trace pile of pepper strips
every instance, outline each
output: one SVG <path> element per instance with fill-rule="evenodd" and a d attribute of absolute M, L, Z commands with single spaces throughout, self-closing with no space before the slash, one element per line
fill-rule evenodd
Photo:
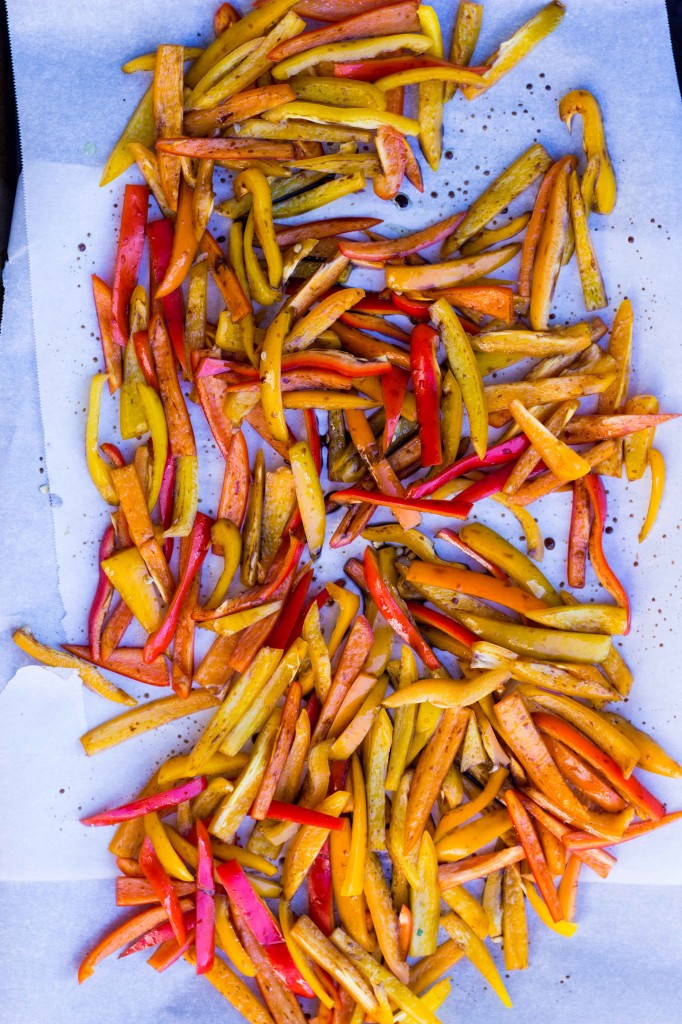
<path fill-rule="evenodd" d="M 80 981 L 109 953 L 155 950 L 149 962 L 161 972 L 184 955 L 252 1022 L 305 1021 L 298 998 L 316 999 L 319 1022 L 430 1021 L 451 988 L 442 975 L 467 955 L 507 1005 L 510 1000 L 484 939 L 501 942 L 506 970 L 527 966 L 526 901 L 550 928 L 572 935 L 578 877 L 583 865 L 605 878 L 616 861 L 606 849 L 675 819 L 633 773 L 635 768 L 676 777 L 682 770 L 654 741 L 604 705 L 626 698 L 633 680 L 611 638 L 630 630 L 630 603 L 602 548 L 607 505 L 601 476 L 652 477 L 652 498 L 641 540 L 654 523 L 665 473 L 652 434 L 665 419 L 652 395 L 627 397 L 634 317 L 626 299 L 615 315 L 606 352 L 597 344 L 609 329 L 598 317 L 562 328 L 548 326 L 559 270 L 575 254 L 588 313 L 608 305 L 587 219 L 614 209 L 616 186 L 597 101 L 581 89 L 564 96 L 558 112 L 567 125 L 581 115 L 586 164 L 531 146 L 465 211 L 399 240 L 382 238 L 377 219 L 337 216 L 292 227 L 283 222 L 367 187 L 392 200 L 404 184 L 424 188 L 410 141 L 415 136 L 431 169 L 439 168 L 444 103 L 477 99 L 561 21 L 563 5 L 550 3 L 481 65 L 470 67 L 484 8 L 466 0 L 459 7 L 448 60 L 434 10 L 415 1 L 269 0 L 243 19 L 226 3 L 215 12 L 215 41 L 203 50 L 168 45 L 125 66 L 155 76 L 106 166 L 104 184 L 136 162 L 147 184 L 126 186 L 113 284 L 92 278 L 106 370 L 92 380 L 85 452 L 93 482 L 113 510 L 101 542 L 99 580 L 88 618 L 88 642 L 55 651 L 19 630 L 15 642 L 41 662 L 77 669 L 86 685 L 116 702 L 137 704 L 97 668 L 175 691 L 97 727 L 81 738 L 90 755 L 184 715 L 216 709 L 190 755 L 167 759 L 134 802 L 84 820 L 87 825 L 119 825 L 110 847 L 117 859 L 116 905 L 149 907 L 118 926 L 85 957 Z M 583 588 L 588 562 L 616 604 L 583 604 L 541 574 L 542 536 L 526 506 L 559 488 L 572 490 L 567 581 Z M 464 520 L 485 497 L 506 504 L 527 532 L 528 556 L 479 523 L 437 533 L 459 560 L 444 560 L 419 527 L 423 514 Z M 187 400 L 202 409 L 226 468 L 216 521 L 198 510 L 197 453 Z M 365 601 L 340 580 L 313 592 L 313 565 L 327 538 L 326 518 L 341 505 L 347 510 L 328 543 L 370 542 L 345 570 Z M 97 433 L 103 384 L 120 396 L 121 437 L 140 441 L 129 459 Z M 345 284 L 353 266 L 384 268 L 386 288 L 373 294 Z M 250 467 L 245 432 L 252 428 L 282 459 L 280 467 L 266 472 L 262 450 Z M 499 226 L 488 226 L 537 180 L 541 183 L 526 212 Z M 208 599 L 201 594 L 201 569 L 211 548 L 224 567 Z M 327 412 L 327 479 L 351 485 L 324 496 L 319 411 Z M 527 359 L 535 361 L 521 380 L 484 385 L 484 378 Z M 231 220 L 228 257 L 206 225 L 213 211 Z M 214 206 L 215 166 L 234 172 L 233 195 Z M 196 626 L 216 634 L 205 658 L 193 663 Z M 487 277 L 521 252 L 521 267 L 512 282 Z M 143 647 L 121 646 L 134 618 L 148 636 Z M 417 85 L 418 118 L 403 115 L 404 88 Z M 210 279 L 224 302 L 216 323 L 208 322 Z M 137 281 L 145 242 L 150 253 L 150 292 Z M 306 440 L 296 440 L 285 416 L 301 409 Z M 389 509 L 396 521 L 369 525 L 379 507 Z M 597 413 L 579 412 L 580 401 L 597 394 Z M 441 242 L 440 262 L 420 255 Z M 150 191 L 163 216 L 149 220 Z M 262 1002 L 241 978 L 256 977 Z M 329 22 L 311 30 L 301 16 Z M 169 565 L 179 538 L 178 570 Z"/>

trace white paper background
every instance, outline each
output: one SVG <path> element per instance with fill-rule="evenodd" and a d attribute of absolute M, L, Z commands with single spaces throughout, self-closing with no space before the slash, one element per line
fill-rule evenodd
<path fill-rule="evenodd" d="M 49 495 L 40 495 L 38 420 L 27 341 L 21 349 L 22 384 L 4 388 L 8 446 L 2 504 L 10 529 L 3 533 L 7 572 L 0 612 L 9 625 L 29 620 L 51 640 L 82 638 L 103 509 L 86 476 L 82 451 L 87 378 L 100 365 L 88 274 L 110 275 L 123 181 L 98 190 L 101 162 L 145 85 L 116 71 L 120 62 L 163 41 L 191 43 L 209 29 L 211 6 L 197 0 L 141 5 L 133 0 L 103 0 L 90 8 L 71 1 L 37 6 L 13 0 L 9 4 L 24 159 L 32 297 L 24 275 L 13 277 L 23 300 L 2 340 L 11 348 L 21 329 L 27 335 L 28 302 L 32 308 Z M 600 99 L 620 186 L 616 213 L 596 227 L 596 243 L 612 307 L 626 294 L 633 300 L 638 324 L 633 387 L 657 393 L 664 409 L 682 409 L 676 346 L 680 219 L 675 190 L 680 158 L 680 108 L 662 2 L 591 4 L 574 0 L 561 27 L 515 72 L 480 101 L 468 105 L 459 97 L 448 109 L 445 149 L 452 152 L 437 180 L 427 173 L 424 198 L 410 190 L 407 210 L 380 203 L 387 228 L 414 228 L 467 205 L 506 164 L 537 138 L 556 156 L 571 147 L 578 153 L 580 133 L 571 141 L 556 114 L 557 99 L 572 87 L 592 88 Z M 0 855 L 0 877 L 10 879 L 93 879 L 112 875 L 104 844 L 72 826 L 82 813 L 126 796 L 171 748 L 182 749 L 195 727 L 185 721 L 87 761 L 75 741 L 84 715 L 88 725 L 110 716 L 110 710 L 71 680 L 35 668 L 19 674 L 2 698 L 2 745 L 6 775 L 18 763 L 25 764 L 19 801 L 14 787 L 4 786 L 0 806 L 3 821 L 23 821 L 18 833 L 34 837 L 30 844 L 7 843 Z M 610 485 L 611 514 L 618 521 L 609 542 L 633 596 L 636 622 L 623 650 L 637 677 L 628 712 L 679 753 L 677 658 L 680 605 L 675 561 L 680 557 L 678 514 L 680 487 L 675 478 L 675 426 L 662 429 L 657 440 L 673 472 L 657 531 L 637 554 L 636 536 L 646 503 L 646 486 Z M 676 833 L 671 829 L 621 849 L 613 882 L 679 883 Z M 558 542 L 544 562 L 551 579 L 561 582 L 565 557 L 566 497 L 544 499 L 539 516 L 544 533 Z M 488 0 L 480 51 L 482 57 L 537 5 Z M 217 469 L 202 482 L 202 504 L 209 512 L 217 499 L 221 460 L 208 457 L 211 441 L 195 416 L 204 463 Z M 561 276 L 557 311 L 570 320 L 581 315 L 574 267 Z M 534 944 L 533 970 L 552 969 L 551 936 L 546 933 Z M 29 423 L 34 462 L 21 464 L 25 395 L 34 399 Z M 534 1020 L 537 975 L 512 986 L 530 1000 L 525 1018 Z M 586 946 L 582 957 L 576 940 L 570 947 L 582 963 L 571 977 L 592 979 Z M 482 518 L 514 537 L 509 518 L 485 509 Z M 679 787 L 654 779 L 656 792 L 679 806 Z M 338 576 L 338 563 L 325 556 L 316 567 L 321 580 Z M 346 203 L 359 213 L 372 213 L 376 204 L 364 194 Z M 89 933 L 105 925 L 110 908 L 101 902 Z M 13 515 L 26 504 L 32 514 L 19 534 Z M 632 910 L 642 889 L 617 889 Z M 440 3 L 446 35 L 455 4 Z M 8 650 L 6 679 L 18 659 Z M 591 887 L 585 901 L 606 900 Z M 45 564 L 44 574 L 37 577 L 30 563 Z M 39 836 L 31 822 L 39 819 L 45 831 Z M 62 634 L 55 628 L 64 607 Z M 55 554 L 60 584 L 53 579 Z M 78 953 L 73 947 L 59 964 Z"/>

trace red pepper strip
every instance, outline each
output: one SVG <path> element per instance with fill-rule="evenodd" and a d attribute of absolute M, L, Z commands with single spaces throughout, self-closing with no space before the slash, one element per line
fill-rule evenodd
<path fill-rule="evenodd" d="M 505 572 L 482 555 L 477 552 L 461 539 L 459 535 L 448 528 L 444 528 L 437 533 L 436 537 L 450 543 L 480 565 L 497 578 L 504 582 L 508 582 L 509 578 Z"/>
<path fill-rule="evenodd" d="M 149 194 L 149 190 L 146 186 L 134 185 L 126 185 L 125 189 L 112 291 L 112 315 L 111 328 L 114 341 L 124 347 L 128 339 L 128 313 L 130 300 L 137 281 L 138 271 L 143 251 Z"/>
<path fill-rule="evenodd" d="M 321 704 L 317 695 L 314 691 L 308 700 L 306 707 L 306 712 L 309 720 L 311 731 L 314 731 L 316 725 L 320 715 L 321 709 Z"/>
<path fill-rule="evenodd" d="M 142 648 L 126 647 L 118 647 L 113 650 L 106 659 L 102 657 L 96 659 L 92 657 L 90 647 L 86 645 L 63 644 L 64 649 L 82 659 L 100 667 L 148 685 L 161 687 L 169 685 L 169 667 L 165 658 L 160 657 L 150 664 L 144 664 Z"/>
<path fill-rule="evenodd" d="M 311 409 L 304 409 L 304 421 L 307 438 L 308 443 L 316 470 L 319 476 L 322 466 L 322 454 L 321 443 L 318 419 L 315 410 Z"/>
<path fill-rule="evenodd" d="M 114 608 L 102 632 L 101 639 L 102 664 L 106 667 L 116 651 L 133 619 L 133 614 L 121 600 Z M 89 653 L 89 648 L 86 646 L 85 650 Z"/>
<path fill-rule="evenodd" d="M 485 456 L 482 460 L 474 453 L 459 459 L 428 480 L 412 484 L 408 489 L 409 495 L 413 497 L 425 497 L 432 494 L 442 486 L 472 470 L 476 470 L 504 465 L 514 460 L 528 448 L 529 443 L 525 435 L 521 434 L 508 441 L 495 445 L 487 451 Z"/>
<path fill-rule="evenodd" d="M 608 839 L 598 838 L 593 835 L 578 830 L 573 832 L 569 831 L 562 838 L 562 842 L 566 849 L 572 852 L 584 851 L 603 848 L 607 846 L 618 845 L 639 837 L 682 818 L 682 810 L 666 814 L 657 821 L 642 821 L 629 825 L 621 837 Z"/>
<path fill-rule="evenodd" d="M 425 324 L 420 324 L 412 330 L 410 351 L 411 363 L 411 371 L 415 397 L 421 449 L 421 466 L 425 468 L 441 464 L 443 460 L 441 439 L 440 416 L 441 389 L 440 370 L 436 353 L 440 339 L 437 330 Z"/>
<path fill-rule="evenodd" d="M 383 77 L 404 71 L 423 68 L 446 67 L 464 69 L 442 58 L 423 56 L 419 57 L 407 56 L 397 56 L 399 57 L 370 59 L 352 62 L 340 62 L 334 64 L 334 76 L 350 78 L 363 81 L 373 82 Z M 486 69 L 483 65 L 475 67 L 467 67 L 466 70 L 483 74 Z"/>
<path fill-rule="evenodd" d="M 396 309 L 413 319 L 415 319 L 426 322 L 430 319 L 430 303 L 426 301 L 411 299 L 401 293 L 397 293 L 391 292 L 391 300 Z"/>
<path fill-rule="evenodd" d="M 245 377 L 254 380 L 259 379 L 259 372 L 256 368 L 249 364 L 226 360 L 219 357 L 207 356 L 201 360 L 194 377 L 214 376 L 226 373 L 230 373 Z"/>
<path fill-rule="evenodd" d="M 371 262 L 384 262 L 390 259 L 408 256 L 441 242 L 454 231 L 464 217 L 464 213 L 457 213 L 424 229 L 396 239 L 384 239 L 368 242 L 340 239 L 338 244 L 341 252 L 348 258 Z"/>
<path fill-rule="evenodd" d="M 147 384 L 159 392 L 159 384 L 152 353 L 147 329 L 135 333 L 132 339 L 137 359 Z"/>
<path fill-rule="evenodd" d="M 148 959 L 147 963 L 160 973 L 166 970 L 180 959 L 189 949 L 194 941 L 192 932 L 183 944 L 179 944 L 174 938 L 160 945 L 152 956 Z"/>
<path fill-rule="evenodd" d="M 378 317 L 363 313 L 357 313 L 352 310 L 340 315 L 339 320 L 343 323 L 351 327 L 377 333 L 401 342 L 408 343 L 410 339 L 408 334 L 396 326 L 386 321 L 382 317 Z"/>
<path fill-rule="evenodd" d="M 408 147 L 405 138 L 395 127 L 388 125 L 381 125 L 378 130 L 375 137 L 375 147 L 381 166 L 381 173 L 376 174 L 373 179 L 373 186 L 375 194 L 383 200 L 391 200 L 398 194 L 406 171 L 406 151 Z M 343 242 L 339 242 L 339 248 Z"/>
<path fill-rule="evenodd" d="M 193 579 L 182 602 L 174 635 L 171 671 L 171 686 L 176 695 L 182 699 L 187 699 L 192 686 L 194 670 L 194 656 L 195 622 L 192 616 L 198 606 L 201 581 L 201 569 Z M 188 554 L 191 547 L 191 537 L 185 536 L 180 539 L 179 562 L 179 574 L 184 574 Z"/>
<path fill-rule="evenodd" d="M 410 378 L 409 372 L 391 364 L 389 372 L 381 378 L 382 397 L 386 416 L 382 441 L 382 445 L 384 452 L 389 448 L 400 418 L 404 398 Z"/>
<path fill-rule="evenodd" d="M 339 831 L 343 829 L 343 819 L 337 817 L 296 805 L 279 801 L 273 800 L 269 806 L 265 818 L 290 822 L 303 825 L 309 825 L 321 828 Z"/>
<path fill-rule="evenodd" d="M 312 221 L 296 226 L 274 224 L 278 245 L 282 249 L 313 237 L 319 240 L 324 238 L 335 237 L 343 233 L 368 230 L 383 223 L 382 219 L 372 218 L 332 218 Z"/>
<path fill-rule="evenodd" d="M 198 818 L 195 825 L 198 854 L 198 864 L 196 878 L 196 929 L 195 936 L 196 958 L 196 974 L 203 974 L 209 971 L 213 965 L 215 953 L 215 904 L 214 863 L 210 840 L 206 827 Z"/>
<path fill-rule="evenodd" d="M 105 617 L 113 596 L 113 587 L 108 578 L 101 568 L 101 562 L 112 555 L 115 547 L 115 534 L 113 525 L 109 524 L 105 530 L 100 543 L 98 555 L 98 581 L 88 617 L 88 638 L 92 660 L 97 660 L 101 657 L 101 634 Z"/>
<path fill-rule="evenodd" d="M 112 332 L 112 293 L 108 285 L 96 275 L 92 275 L 93 294 L 98 321 L 104 361 L 106 371 L 109 376 L 108 384 L 111 395 L 121 386 L 123 378 L 123 356 L 120 345 L 114 340 Z"/>
<path fill-rule="evenodd" d="M 176 464 L 174 456 L 169 453 L 165 464 L 158 501 L 161 524 L 165 530 L 170 527 L 173 515 L 175 478 L 176 472 Z M 164 544 L 163 550 L 167 561 L 171 558 L 174 546 L 174 537 L 169 537 Z"/>
<path fill-rule="evenodd" d="M 435 670 L 441 668 L 437 658 L 418 630 L 412 619 L 408 609 L 390 583 L 382 578 L 377 556 L 369 545 L 365 550 L 363 563 L 366 584 L 372 598 L 389 625 L 405 642 L 417 652 L 428 668 Z"/>
<path fill-rule="evenodd" d="M 214 520 L 198 511 L 190 537 L 190 543 L 185 570 L 179 581 L 163 622 L 160 628 L 148 638 L 144 648 L 144 659 L 148 664 L 165 651 L 169 647 L 174 635 L 183 601 L 193 579 L 205 559 L 210 543 L 210 533 Z"/>
<path fill-rule="evenodd" d="M 118 824 L 125 821 L 143 816 L 148 813 L 168 809 L 196 796 L 206 788 L 207 781 L 205 776 L 200 776 L 182 785 L 160 793 L 140 798 L 127 804 L 100 813 L 80 820 L 82 824 L 90 826 L 104 826 Z"/>
<path fill-rule="evenodd" d="M 147 226 L 150 254 L 152 294 L 156 294 L 157 289 L 165 276 L 171 259 L 174 231 L 171 221 L 164 219 L 149 222 Z M 187 371 L 184 341 L 184 304 L 181 290 L 178 288 L 159 299 L 176 356 L 184 371 Z"/>
<path fill-rule="evenodd" d="M 218 510 L 218 519 L 224 518 L 233 522 L 240 530 L 244 520 L 250 487 L 250 471 L 247 445 L 242 431 L 238 430 L 233 436 L 227 460 Z"/>
<path fill-rule="evenodd" d="M 330 778 L 329 782 L 328 793 L 332 794 L 344 788 L 350 764 L 350 759 L 340 761 L 336 760 L 330 761 Z"/>
<path fill-rule="evenodd" d="M 329 847 L 329 841 L 325 840 L 323 847 L 313 862 L 308 875 L 308 912 L 311 919 L 326 936 L 330 935 L 334 927 L 334 919 L 331 874 Z"/>
<path fill-rule="evenodd" d="M 503 465 L 469 485 L 466 489 L 460 492 L 460 500 L 466 501 L 472 504 L 498 493 L 503 489 L 513 470 L 514 466 Z"/>
<path fill-rule="evenodd" d="M 196 351 L 191 354 L 192 371 L 195 375 L 195 387 L 198 398 L 212 434 L 224 459 L 228 461 L 234 430 L 234 426 L 224 413 L 223 406 L 229 385 L 219 377 L 211 376 L 198 376 L 195 371 L 200 369 L 202 357 L 201 352 Z"/>
<path fill-rule="evenodd" d="M 599 772 L 630 802 L 634 805 L 640 815 L 645 815 L 655 820 L 660 820 L 665 813 L 665 806 L 645 787 L 633 776 L 626 778 L 621 769 L 615 761 L 581 732 L 563 719 L 546 712 L 538 712 L 533 715 L 533 719 L 539 730 L 567 745 Z"/>
<path fill-rule="evenodd" d="M 514 790 L 508 790 L 504 795 L 506 805 L 513 824 L 525 853 L 527 860 L 546 906 L 554 922 L 560 922 L 563 918 L 563 913 L 548 865 L 538 836 L 528 813 Z"/>
<path fill-rule="evenodd" d="M 439 500 L 415 498 L 407 496 L 401 497 L 387 495 L 379 491 L 366 491 L 361 486 L 341 491 L 335 492 L 329 495 L 330 500 L 339 504 L 358 504 L 363 503 L 371 505 L 401 508 L 451 518 L 455 518 L 463 520 L 467 518 L 471 509 L 471 502 L 458 499 Z"/>
<path fill-rule="evenodd" d="M 467 647 L 471 647 L 478 639 L 475 634 L 446 615 L 428 607 L 416 601 L 407 601 L 406 606 L 413 618 L 418 622 L 438 629 L 449 636 L 459 641 Z"/>
<path fill-rule="evenodd" d="M 100 446 L 101 451 L 107 456 L 116 468 L 120 468 L 126 465 L 126 461 L 117 445 L 110 442 L 103 442 Z"/>
<path fill-rule="evenodd" d="M 293 536 L 284 536 L 263 584 L 252 588 L 224 601 L 217 609 L 198 609 L 194 615 L 195 621 L 209 621 L 234 612 L 246 610 L 259 606 L 273 596 L 282 583 L 294 574 L 305 545 L 302 541 Z"/>
<path fill-rule="evenodd" d="M 285 354 L 282 358 L 282 372 L 306 369 L 315 369 L 334 372 L 342 376 L 356 377 L 380 376 L 389 373 L 390 365 L 385 359 L 365 360 L 357 359 L 345 352 L 308 350 L 300 353 Z M 251 366 L 230 361 L 207 356 L 201 362 L 194 377 L 199 378 L 228 374 L 251 381 L 259 380 L 258 370 Z"/>
<path fill-rule="evenodd" d="M 119 954 L 119 959 L 126 957 L 134 953 L 156 946 L 173 938 L 174 936 L 173 929 L 171 923 L 167 921 L 152 929 L 143 935 L 131 945 Z M 187 935 L 194 930 L 195 924 L 195 910 L 189 910 L 184 915 L 184 923 Z"/>
<path fill-rule="evenodd" d="M 273 916 L 263 901 L 254 890 L 247 876 L 236 860 L 229 860 L 217 867 L 217 875 L 231 902 L 241 916 L 245 918 L 251 931 L 263 947 L 280 979 L 293 992 L 306 998 L 313 998 L 313 992 L 300 974 L 284 942 L 282 934 Z"/>
<path fill-rule="evenodd" d="M 313 578 L 313 569 L 311 568 L 304 573 L 296 584 L 290 597 L 280 616 L 274 629 L 268 639 L 268 646 L 279 649 L 287 649 L 294 639 L 294 628 L 300 613 L 306 601 L 308 591 Z"/>
<path fill-rule="evenodd" d="M 603 548 L 603 534 L 607 511 L 607 503 L 605 490 L 601 478 L 595 474 L 588 474 L 584 479 L 593 512 L 593 520 L 590 532 L 588 549 L 591 563 L 600 583 L 614 598 L 617 603 L 627 611 L 627 625 L 623 635 L 629 634 L 631 622 L 631 608 L 628 594 L 608 563 Z"/>
<path fill-rule="evenodd" d="M 139 856 L 139 865 L 161 904 L 165 909 L 176 939 L 179 944 L 183 944 L 186 939 L 186 931 L 183 914 L 178 897 L 173 887 L 172 881 L 162 865 L 148 836 L 146 836 L 142 845 Z"/>

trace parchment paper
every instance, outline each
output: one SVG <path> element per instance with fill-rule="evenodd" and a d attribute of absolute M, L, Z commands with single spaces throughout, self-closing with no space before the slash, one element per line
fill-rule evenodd
<path fill-rule="evenodd" d="M 123 77 L 117 65 L 163 41 L 192 43 L 210 31 L 210 8 L 196 0 L 145 5 L 107 0 L 87 9 L 68 1 L 42 8 L 10 0 L 10 17 L 22 135 L 31 279 L 13 277 L 22 299 L 3 326 L 3 347 L 23 369 L 19 385 L 3 366 L 3 438 L 10 438 L 0 508 L 10 529 L 3 531 L 3 625 L 29 621 L 49 642 L 82 638 L 98 538 L 106 515 L 85 471 L 82 449 L 88 374 L 102 368 L 88 278 L 93 270 L 110 277 L 124 179 L 100 191 L 97 184 L 105 156 L 149 79 Z M 555 155 L 580 148 L 578 138 L 570 140 L 555 111 L 558 99 L 572 87 L 593 88 L 602 105 L 619 184 L 616 213 L 596 227 L 595 238 L 612 308 L 627 294 L 636 306 L 637 334 L 632 388 L 656 392 L 664 409 L 681 409 L 675 305 L 680 265 L 680 216 L 676 198 L 676 172 L 680 165 L 680 108 L 662 2 L 592 4 L 574 0 L 562 25 L 525 63 L 483 99 L 467 105 L 459 96 L 447 110 L 444 170 L 437 180 L 427 171 L 424 197 L 409 189 L 408 209 L 378 207 L 388 229 L 407 231 L 467 205 L 502 168 L 537 138 Z M 112 874 L 103 836 L 96 841 L 67 825 L 88 811 L 129 796 L 162 756 L 184 748 L 199 726 L 187 720 L 88 760 L 74 740 L 83 727 L 111 716 L 111 707 L 82 690 L 76 679 L 34 668 L 18 675 L 0 700 L 5 777 L 17 763 L 34 765 L 21 788 L 3 786 L 0 807 L 3 821 L 53 820 L 58 858 L 49 840 L 0 850 L 1 879 L 101 879 Z M 626 712 L 679 753 L 677 656 L 680 610 L 677 560 L 680 556 L 678 516 L 680 485 L 675 472 L 675 426 L 662 429 L 656 439 L 672 469 L 661 518 L 651 539 L 637 552 L 636 535 L 647 503 L 647 485 L 608 484 L 614 531 L 608 542 L 633 597 L 636 623 L 622 650 L 635 671 L 635 687 Z M 613 882 L 680 883 L 676 837 L 673 828 L 620 849 Z M 566 496 L 543 499 L 538 515 L 545 536 L 556 540 L 555 550 L 546 552 L 545 569 L 552 580 L 561 583 L 565 561 Z M 488 0 L 479 54 L 485 55 L 537 6 Z M 215 508 L 222 468 L 199 417 L 195 416 L 202 466 L 214 468 L 202 481 L 202 508 Z M 575 269 L 562 272 L 557 299 L 557 317 L 573 321 L 582 315 Z M 481 518 L 514 539 L 519 533 L 508 514 L 485 508 Z M 316 566 L 318 579 L 336 578 L 349 550 L 337 561 L 325 555 Z M 654 778 L 653 789 L 672 806 L 679 806 L 679 787 Z M 33 320 L 40 410 L 36 406 L 28 322 L 29 304 Z M 3 683 L 21 662 L 3 636 Z M 366 195 L 345 202 L 359 213 L 373 213 L 377 205 Z M 534 970 L 553 938 L 545 931 L 534 947 Z M 437 4 L 447 34 L 455 4 Z M 625 904 L 635 911 L 637 889 L 621 888 Z M 54 684 L 56 715 L 46 705 L 47 679 Z M 49 744 L 61 754 L 52 764 L 38 755 Z M 105 410 L 101 436 L 117 437 Z M 47 460 L 39 465 L 41 418 Z M 25 434 L 34 462 L 20 458 Z M 17 529 L 16 509 L 32 510 Z M 637 914 L 628 915 L 628 928 L 635 929 Z M 604 899 L 591 887 L 589 901 Z M 144 687 L 129 689 L 143 699 Z"/>

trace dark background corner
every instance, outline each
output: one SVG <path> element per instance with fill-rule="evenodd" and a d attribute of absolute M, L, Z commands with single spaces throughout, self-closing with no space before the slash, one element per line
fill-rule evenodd
<path fill-rule="evenodd" d="M 0 0 L 0 271 L 5 265 L 17 181 L 21 166 L 15 96 L 10 54 L 7 12 L 5 0 Z M 682 0 L 666 0 L 678 81 L 682 91 Z M 2 311 L 4 289 L 0 275 L 0 316 Z M 48 3 L 52 0 L 42 0 Z"/>

